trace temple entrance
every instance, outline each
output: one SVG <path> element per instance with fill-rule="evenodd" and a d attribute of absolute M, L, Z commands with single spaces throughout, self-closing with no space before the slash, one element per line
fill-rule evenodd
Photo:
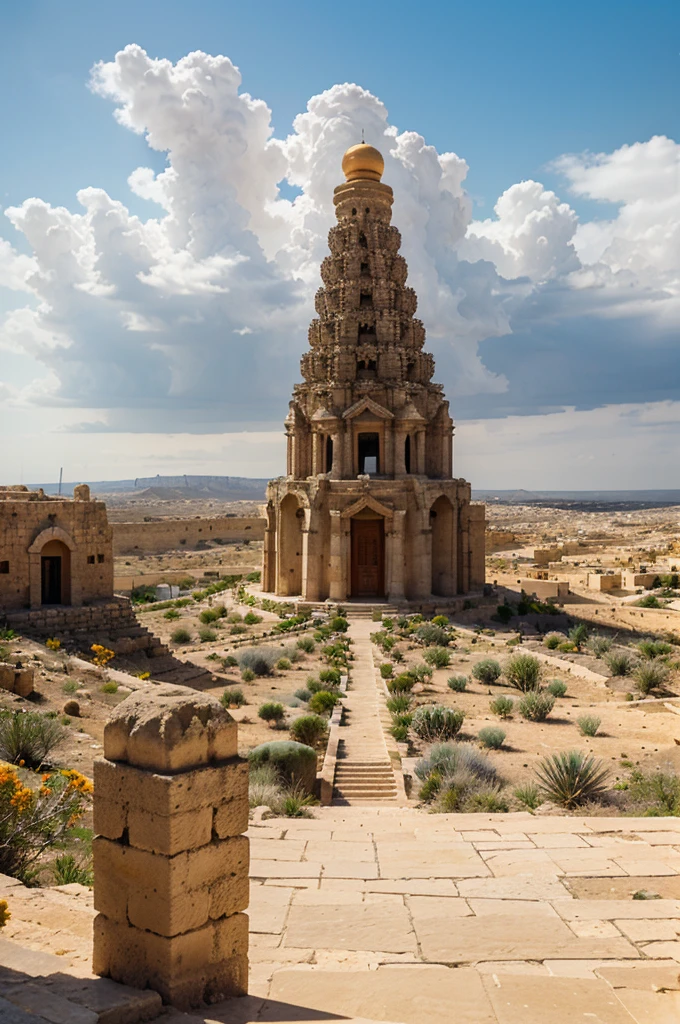
<path fill-rule="evenodd" d="M 70 604 L 70 551 L 61 541 L 53 540 L 43 546 L 41 552 L 41 604 L 45 605 L 64 604 Z"/>
<path fill-rule="evenodd" d="M 376 514 L 365 510 L 351 520 L 351 596 L 358 598 L 380 597 L 384 596 L 384 520 Z"/>

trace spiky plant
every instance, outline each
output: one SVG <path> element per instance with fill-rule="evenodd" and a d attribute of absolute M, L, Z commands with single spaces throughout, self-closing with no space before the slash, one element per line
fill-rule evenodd
<path fill-rule="evenodd" d="M 592 737 L 596 735 L 601 723 L 601 719 L 597 716 L 585 715 L 578 718 L 577 723 L 580 731 L 582 735 Z"/>
<path fill-rule="evenodd" d="M 541 666 L 537 658 L 529 654 L 518 653 L 509 659 L 504 666 L 505 677 L 512 686 L 525 693 L 539 689 L 540 684 Z"/>
<path fill-rule="evenodd" d="M 490 702 L 490 709 L 492 713 L 499 716 L 500 718 L 505 719 L 511 716 L 514 705 L 512 698 L 500 696 Z"/>
<path fill-rule="evenodd" d="M 475 664 L 472 669 L 472 673 L 473 677 L 486 685 L 494 684 L 500 676 L 502 671 L 499 663 L 495 659 L 487 658 L 480 661 Z"/>
<path fill-rule="evenodd" d="M 568 689 L 567 684 L 560 680 L 556 679 L 547 684 L 546 690 L 553 696 L 559 698 L 565 697 Z"/>
<path fill-rule="evenodd" d="M 612 652 L 605 656 L 605 661 L 614 677 L 621 676 L 627 676 L 631 671 L 633 664 L 631 657 L 626 652 Z"/>
<path fill-rule="evenodd" d="M 657 660 L 650 660 L 642 663 L 638 665 L 633 674 L 635 687 L 641 694 L 646 695 L 656 688 L 662 685 L 667 674 L 667 668 Z"/>
<path fill-rule="evenodd" d="M 548 755 L 541 760 L 535 769 L 539 787 L 552 802 L 569 809 L 600 798 L 606 793 L 609 771 L 603 761 L 579 751 L 567 751 Z"/>
<path fill-rule="evenodd" d="M 430 741 L 451 739 L 460 731 L 465 716 L 463 712 L 457 709 L 448 708 L 441 705 L 420 706 L 414 713 L 412 721 L 413 730 L 419 738 Z"/>

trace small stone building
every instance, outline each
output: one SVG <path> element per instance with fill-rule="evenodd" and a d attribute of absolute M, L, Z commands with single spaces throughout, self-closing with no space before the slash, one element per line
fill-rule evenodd
<path fill-rule="evenodd" d="M 26 609 L 38 609 L 48 606 L 78 607 L 95 602 L 111 600 L 113 595 L 112 530 L 108 523 L 105 504 L 91 499 L 88 485 L 79 485 L 74 490 L 73 499 L 45 495 L 42 490 L 30 491 L 24 486 L 0 488 L 0 612 L 5 614 Z"/>
<path fill-rule="evenodd" d="M 343 160 L 346 182 L 335 189 L 334 198 L 338 223 L 329 233 L 330 254 L 321 265 L 322 286 L 315 297 L 318 316 L 309 327 L 310 349 L 301 360 L 303 383 L 296 385 L 285 424 L 287 436 L 287 475 L 269 482 L 263 576 L 263 590 L 308 601 L 386 598 L 393 603 L 451 597 L 483 589 L 485 506 L 471 504 L 470 483 L 452 476 L 453 425 L 442 386 L 433 382 L 434 357 L 423 350 L 426 329 L 415 316 L 417 297 L 406 285 L 407 265 L 400 253 L 400 233 L 390 224 L 393 191 L 380 181 L 385 161 L 375 148 L 361 143 L 347 151 Z"/>

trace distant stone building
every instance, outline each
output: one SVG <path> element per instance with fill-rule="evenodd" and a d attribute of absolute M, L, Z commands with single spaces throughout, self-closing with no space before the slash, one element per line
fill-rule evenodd
<path fill-rule="evenodd" d="M 307 601 L 385 598 L 393 602 L 447 598 L 481 589 L 484 582 L 484 505 L 471 505 L 470 483 L 452 477 L 452 422 L 441 385 L 432 382 L 434 359 L 424 350 L 425 328 L 415 316 L 417 301 L 414 290 L 406 287 L 407 263 L 399 253 L 400 233 L 390 224 L 393 189 L 380 182 L 385 161 L 375 148 L 362 144 L 348 150 L 342 162 L 347 182 L 335 188 L 334 199 L 338 223 L 329 233 L 330 254 L 321 265 L 324 286 L 316 293 L 317 318 L 309 330 L 310 349 L 301 360 L 303 383 L 296 385 L 285 426 L 287 435 L 287 476 L 269 482 L 264 553 L 263 590 L 284 596 L 298 595 Z"/>
<path fill-rule="evenodd" d="M 113 581 L 112 529 L 108 524 L 105 503 L 91 499 L 88 485 L 79 485 L 74 490 L 74 499 L 48 496 L 41 491 L 31 491 L 22 486 L 0 488 L 0 612 L 6 613 L 49 606 L 81 606 L 113 598 Z"/>

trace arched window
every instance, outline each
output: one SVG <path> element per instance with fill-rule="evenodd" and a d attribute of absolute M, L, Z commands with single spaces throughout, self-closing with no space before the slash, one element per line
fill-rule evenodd
<path fill-rule="evenodd" d="M 404 446 L 404 457 L 405 469 L 406 473 L 411 473 L 411 440 L 410 435 L 407 435 L 405 439 Z"/>

